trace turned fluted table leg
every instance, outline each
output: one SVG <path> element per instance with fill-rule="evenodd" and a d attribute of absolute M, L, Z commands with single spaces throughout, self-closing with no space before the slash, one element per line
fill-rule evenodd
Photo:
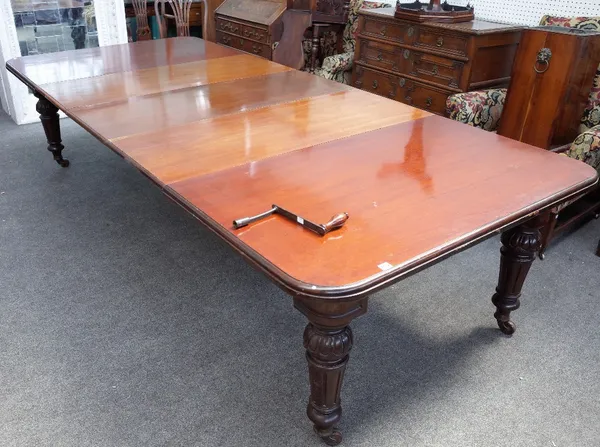
<path fill-rule="evenodd" d="M 309 322 L 304 332 L 304 344 L 309 372 L 310 396 L 307 408 L 307 415 L 313 424 L 315 431 L 327 445 L 335 446 L 342 441 L 342 435 L 337 426 L 341 418 L 342 411 L 340 394 L 345 371 L 353 341 L 352 331 L 348 325 L 352 319 L 366 312 L 367 304 L 367 297 L 354 302 L 330 304 L 325 301 L 308 301 L 295 300 L 295 307 L 309 318 Z"/>
<path fill-rule="evenodd" d="M 38 99 L 36 109 L 39 114 L 44 129 L 48 144 L 47 148 L 52 154 L 54 159 L 61 167 L 69 167 L 69 161 L 62 157 L 62 150 L 64 149 L 61 138 L 59 117 L 58 112 L 58 108 L 51 103 L 45 98 L 38 94 L 34 94 Z"/>
<path fill-rule="evenodd" d="M 547 223 L 548 215 L 544 213 L 518 226 L 503 233 L 501 237 L 502 245 L 499 278 L 495 293 L 491 299 L 497 309 L 494 315 L 501 331 L 507 335 L 511 335 L 516 331 L 516 326 L 510 319 L 511 312 L 517 310 L 520 305 L 521 290 L 530 268 L 541 246 L 541 228 Z"/>

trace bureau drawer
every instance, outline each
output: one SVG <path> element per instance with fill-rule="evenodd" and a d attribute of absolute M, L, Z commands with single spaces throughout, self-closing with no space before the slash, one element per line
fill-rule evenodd
<path fill-rule="evenodd" d="M 463 56 L 467 56 L 467 50 L 468 38 L 435 32 L 428 29 L 418 28 L 417 33 L 416 40 L 414 45 L 418 47 L 422 47 L 439 51 L 457 54 Z"/>
<path fill-rule="evenodd" d="M 385 44 L 370 40 L 358 38 L 357 43 L 357 60 L 362 63 L 396 72 L 404 72 L 408 66 L 408 61 L 403 55 L 404 49 L 398 46 Z"/>
<path fill-rule="evenodd" d="M 406 38 L 408 35 L 408 31 L 409 25 L 402 23 L 393 23 L 379 20 L 365 16 L 359 16 L 359 33 L 368 37 L 373 37 L 399 43 L 405 43 Z"/>
<path fill-rule="evenodd" d="M 401 76 L 384 73 L 358 65 L 356 65 L 353 78 L 353 86 L 361 89 L 423 109 L 427 110 L 440 115 L 444 115 L 446 110 L 446 101 L 448 93 L 440 89 L 433 88 L 421 83 L 407 79 Z"/>
<path fill-rule="evenodd" d="M 269 36 L 267 30 L 255 27 L 248 25 L 244 25 L 241 33 L 242 37 L 263 43 L 270 43 Z"/>
<path fill-rule="evenodd" d="M 464 66 L 463 62 L 456 61 L 442 57 L 413 51 L 410 57 L 412 65 L 409 73 L 416 77 L 433 82 L 444 87 L 459 88 L 463 72 Z"/>
<path fill-rule="evenodd" d="M 240 35 L 241 37 L 243 30 L 243 26 L 240 24 L 219 18 L 216 18 L 215 22 L 217 31 L 223 31 L 231 34 Z"/>
<path fill-rule="evenodd" d="M 269 45 L 261 44 L 245 38 L 224 33 L 220 31 L 217 31 L 216 35 L 217 39 L 217 42 L 237 49 L 269 59 L 271 59 L 271 48 Z"/>

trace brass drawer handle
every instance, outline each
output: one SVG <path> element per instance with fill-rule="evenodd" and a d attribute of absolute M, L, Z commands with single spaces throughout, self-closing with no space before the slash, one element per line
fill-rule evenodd
<path fill-rule="evenodd" d="M 374 80 L 372 84 L 372 88 L 375 89 L 379 88 L 378 87 L 378 81 L 376 80 Z"/>
<path fill-rule="evenodd" d="M 430 108 L 432 106 L 433 100 L 431 97 L 428 97 L 426 100 L 425 105 L 426 103 L 426 108 Z"/>
<path fill-rule="evenodd" d="M 391 98 L 395 98 L 396 94 L 396 92 L 395 91 L 391 91 L 388 93 L 388 97 Z"/>
<path fill-rule="evenodd" d="M 231 40 L 232 39 L 228 36 L 223 36 L 222 39 L 223 43 L 227 44 L 228 45 L 230 44 Z"/>
<path fill-rule="evenodd" d="M 412 37 L 413 36 L 415 31 L 413 26 L 410 26 L 407 33 L 409 37 Z"/>
<path fill-rule="evenodd" d="M 381 28 L 380 33 L 383 37 L 384 36 L 386 35 L 387 29 L 385 25 Z"/>
<path fill-rule="evenodd" d="M 406 49 L 405 51 L 404 49 L 403 56 L 405 59 L 409 59 L 410 55 L 410 50 Z"/>
<path fill-rule="evenodd" d="M 379 53 L 377 56 L 377 60 L 381 62 L 383 60 L 383 56 L 382 53 Z"/>
<path fill-rule="evenodd" d="M 258 54 L 262 53 L 263 49 L 261 46 L 253 45 L 252 48 L 252 50 L 254 54 Z"/>
<path fill-rule="evenodd" d="M 402 88 L 404 87 L 406 83 L 406 79 L 404 78 L 400 78 L 399 83 L 400 87 Z"/>
<path fill-rule="evenodd" d="M 442 47 L 444 43 L 444 41 L 443 36 L 442 38 L 441 36 L 437 38 L 436 45 L 438 47 Z"/>
<path fill-rule="evenodd" d="M 240 42 L 240 46 L 243 46 L 244 45 L 244 41 L 245 40 L 241 39 L 238 41 Z"/>
<path fill-rule="evenodd" d="M 432 72 L 434 75 L 438 75 L 438 66 L 436 65 L 435 64 L 432 68 Z"/>

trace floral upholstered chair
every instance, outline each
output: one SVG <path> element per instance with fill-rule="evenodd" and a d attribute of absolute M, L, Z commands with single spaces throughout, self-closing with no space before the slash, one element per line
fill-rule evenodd
<path fill-rule="evenodd" d="M 361 9 L 370 9 L 391 7 L 392 5 L 384 3 L 362 0 L 352 0 L 350 4 L 350 8 L 348 16 L 348 21 L 343 32 L 343 52 L 335 55 L 336 42 L 335 33 L 328 32 L 321 40 L 321 50 L 324 57 L 322 65 L 315 69 L 315 74 L 321 77 L 347 84 L 350 82 L 350 74 L 354 57 L 355 41 L 358 25 L 358 11 Z M 310 38 L 304 41 L 305 55 L 305 59 L 308 61 L 310 57 Z M 310 66 L 306 62 L 305 67 Z"/>
<path fill-rule="evenodd" d="M 489 131 L 496 131 L 498 127 L 506 97 L 507 89 L 502 88 L 456 94 L 451 96 L 447 100 L 447 110 L 449 118 L 463 123 Z M 600 171 L 600 66 L 599 66 L 579 128 L 580 134 L 564 154 L 568 156 L 583 161 Z M 547 15 L 541 18 L 540 26 L 558 26 L 600 31 L 600 17 L 586 17 L 566 18 Z M 543 232 L 542 245 L 540 252 L 541 258 L 552 237 L 558 216 L 560 211 L 576 200 L 572 200 L 553 209 L 550 223 Z M 595 213 L 600 212 L 598 208 Z"/>

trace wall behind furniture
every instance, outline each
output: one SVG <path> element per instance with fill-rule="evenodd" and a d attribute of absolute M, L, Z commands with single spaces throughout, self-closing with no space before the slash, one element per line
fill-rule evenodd
<path fill-rule="evenodd" d="M 534 26 L 538 25 L 540 20 L 543 15 L 548 14 L 567 17 L 576 16 L 600 16 L 600 0 L 471 0 L 470 2 L 475 8 L 475 14 L 478 19 L 493 21 L 498 22 Z M 466 0 L 447 0 L 452 4 L 465 6 L 470 1 Z M 400 3 L 409 3 L 404 0 Z"/>

